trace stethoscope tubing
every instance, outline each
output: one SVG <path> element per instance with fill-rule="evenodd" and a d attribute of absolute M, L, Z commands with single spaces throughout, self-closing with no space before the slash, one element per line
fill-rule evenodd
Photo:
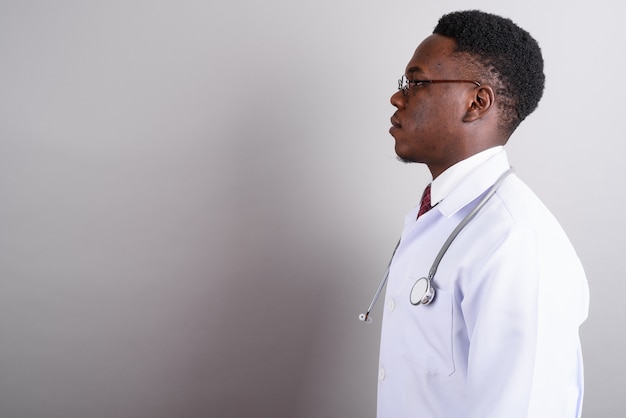
<path fill-rule="evenodd" d="M 391 264 L 395 255 L 396 251 L 400 244 L 400 238 L 395 247 L 386 269 L 381 279 L 378 287 L 368 308 L 367 313 L 359 315 L 359 319 L 365 322 L 371 322 L 369 315 L 376 303 L 387 281 L 389 275 L 390 269 Z"/>
<path fill-rule="evenodd" d="M 455 228 L 442 246 L 432 265 L 427 278 L 429 285 L 432 281 L 443 257 L 452 243 L 461 231 L 478 213 L 492 197 L 505 179 L 515 170 L 511 166 L 507 171 L 502 174 L 490 188 L 479 202 L 463 219 Z M 390 269 L 392 262 L 401 240 L 398 240 L 388 264 L 385 272 L 382 278 L 366 313 L 359 314 L 359 319 L 364 322 L 371 322 L 370 314 L 378 299 L 388 279 Z"/>
<path fill-rule="evenodd" d="M 507 171 L 502 174 L 487 192 L 479 202 L 463 219 L 452 232 L 441 248 L 430 269 L 428 279 L 432 280 L 443 257 L 452 243 L 461 231 L 478 213 L 482 209 L 495 193 L 505 179 L 510 174 L 515 170 L 511 166 Z"/>

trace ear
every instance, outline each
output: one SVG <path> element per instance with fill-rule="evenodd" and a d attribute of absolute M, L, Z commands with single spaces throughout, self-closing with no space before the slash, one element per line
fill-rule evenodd
<path fill-rule="evenodd" d="M 471 122 L 483 118 L 492 108 L 494 104 L 495 96 L 493 89 L 487 85 L 482 85 L 474 89 L 469 99 L 468 107 L 466 113 L 463 118 L 463 122 Z"/>

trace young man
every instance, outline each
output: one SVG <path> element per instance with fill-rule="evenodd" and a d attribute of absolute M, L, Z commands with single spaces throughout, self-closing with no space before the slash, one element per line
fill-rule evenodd
<path fill-rule="evenodd" d="M 455 12 L 442 17 L 432 34 L 418 46 L 390 102 L 398 109 L 391 118 L 396 153 L 401 160 L 426 164 L 434 177 L 420 205 L 407 215 L 400 243 L 391 262 L 385 302 L 381 341 L 378 398 L 378 418 L 427 417 L 487 417 L 500 418 L 527 417 L 580 417 L 583 397 L 583 368 L 578 330 L 588 313 L 588 288 L 583 268 L 565 233 L 550 212 L 521 180 L 508 172 L 510 168 L 503 146 L 520 123 L 536 108 L 544 89 L 543 59 L 537 41 L 508 19 L 477 11 Z M 440 251 L 454 230 L 481 200 L 485 204 L 454 239 L 440 261 L 430 283 L 425 279 Z M 495 183 L 497 188 L 489 200 L 485 199 Z M 429 303 L 430 285 L 435 295 Z"/>

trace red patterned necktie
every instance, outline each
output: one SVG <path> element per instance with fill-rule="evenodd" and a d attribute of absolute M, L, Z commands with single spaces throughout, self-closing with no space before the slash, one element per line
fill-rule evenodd
<path fill-rule="evenodd" d="M 423 193 L 420 205 L 420 208 L 417 217 L 418 218 L 425 213 L 432 209 L 431 202 L 431 193 L 430 195 L 431 186 L 432 185 L 428 184 Z"/>

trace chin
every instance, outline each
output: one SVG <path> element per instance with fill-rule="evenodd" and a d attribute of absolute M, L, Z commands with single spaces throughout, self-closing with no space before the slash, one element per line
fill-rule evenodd
<path fill-rule="evenodd" d="M 406 163 L 411 163 L 416 162 L 415 159 L 412 158 L 408 156 L 400 150 L 398 146 L 396 144 L 395 150 L 396 154 L 396 158 L 400 161 Z"/>
<path fill-rule="evenodd" d="M 399 155 L 397 155 L 396 158 L 399 161 L 405 163 L 414 163 L 417 162 L 413 160 L 408 158 L 403 157 Z"/>

